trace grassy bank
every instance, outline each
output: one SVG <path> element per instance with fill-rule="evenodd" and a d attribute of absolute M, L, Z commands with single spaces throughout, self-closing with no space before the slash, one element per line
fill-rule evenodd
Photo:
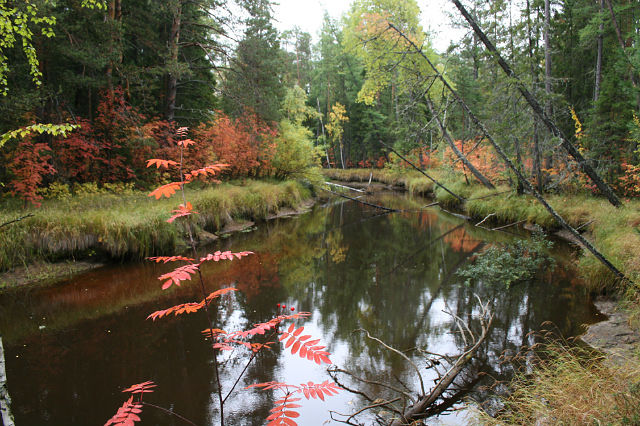
<path fill-rule="evenodd" d="M 502 400 L 506 407 L 494 418 L 482 412 L 477 417 L 477 424 L 513 425 L 536 424 L 546 425 L 559 424 L 638 424 L 640 417 L 640 351 L 623 367 L 615 366 L 592 352 L 551 342 L 542 349 L 532 372 L 529 361 L 518 378 L 509 385 L 511 394 Z M 548 194 L 546 199 L 569 224 L 579 228 L 609 260 L 637 284 L 620 289 L 613 275 L 589 253 L 583 251 L 578 261 L 580 271 L 591 291 L 622 290 L 629 311 L 632 324 L 637 329 L 640 325 L 640 200 L 625 201 L 623 208 L 615 208 L 603 199 L 586 195 L 570 194 L 566 195 Z M 427 171 L 449 189 L 467 200 L 464 204 L 416 172 L 395 173 L 387 170 L 375 170 L 372 177 L 374 181 L 400 186 L 413 193 L 433 196 L 444 207 L 462 210 L 479 221 L 489 215 L 494 214 L 486 223 L 507 224 L 523 220 L 543 227 L 548 231 L 558 230 L 559 226 L 545 209 L 532 196 L 518 195 L 506 185 L 490 190 L 478 184 L 467 184 L 462 176 L 450 174 L 442 170 Z M 350 182 L 368 182 L 371 172 L 367 170 L 325 170 L 327 178 Z"/>
<path fill-rule="evenodd" d="M 172 210 L 182 201 L 178 198 L 156 200 L 147 196 L 145 191 L 126 195 L 102 194 L 75 197 L 65 200 L 46 200 L 40 208 L 23 209 L 6 200 L 0 208 L 0 224 L 31 213 L 31 217 L 0 229 L 0 271 L 42 260 L 56 260 L 81 257 L 105 256 L 112 259 L 139 258 L 159 254 L 173 253 L 184 246 L 186 236 L 184 228 L 166 222 Z M 312 197 L 310 191 L 299 183 L 291 181 L 282 182 L 247 181 L 243 183 L 229 183 L 197 189 L 187 188 L 187 198 L 199 214 L 190 218 L 198 228 L 211 232 L 219 231 L 224 225 L 236 220 L 261 220 L 283 208 L 296 208 L 306 199 Z"/>
<path fill-rule="evenodd" d="M 391 185 L 400 186 L 413 193 L 434 196 L 444 207 L 461 209 L 474 218 L 483 219 L 492 213 L 491 222 L 506 224 L 524 220 L 532 224 L 537 224 L 550 231 L 557 230 L 559 226 L 539 202 L 531 196 L 514 194 L 507 186 L 500 186 L 492 191 L 476 183 L 467 184 L 462 176 L 451 174 L 443 170 L 431 169 L 427 172 L 453 192 L 468 200 L 462 205 L 451 195 L 417 172 L 404 172 L 400 173 L 387 170 L 373 170 L 372 180 Z M 572 226 L 579 227 L 603 254 L 617 267 L 635 282 L 640 284 L 640 200 L 625 201 L 624 207 L 618 209 L 610 205 L 605 199 L 581 195 L 567 195 L 549 194 L 546 199 Z M 581 270 L 586 281 L 592 289 L 598 290 L 615 287 L 615 278 L 607 269 L 590 254 L 584 253 L 580 260 Z M 333 169 L 324 171 L 327 178 L 348 182 L 368 182 L 371 171 L 367 169 L 338 170 Z"/>

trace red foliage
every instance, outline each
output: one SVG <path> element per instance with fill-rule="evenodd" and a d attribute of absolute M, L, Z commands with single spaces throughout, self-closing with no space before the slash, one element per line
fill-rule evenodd
<path fill-rule="evenodd" d="M 222 295 L 232 291 L 237 291 L 237 289 L 229 287 L 218 290 L 208 295 L 205 299 L 198 303 L 187 303 L 178 305 L 162 310 L 154 312 L 147 317 L 148 320 L 150 318 L 154 321 L 159 318 L 166 316 L 172 313 L 176 316 L 185 313 L 189 314 L 196 312 L 202 308 L 207 304 L 211 303 L 212 300 L 221 296 Z"/>
<path fill-rule="evenodd" d="M 142 404 L 133 403 L 133 394 L 128 400 L 124 402 L 115 415 L 105 423 L 105 426 L 113 425 L 115 426 L 119 425 L 126 426 L 133 426 L 135 422 L 141 421 L 141 418 L 137 415 L 142 412 Z"/>
<path fill-rule="evenodd" d="M 169 223 L 171 223 L 176 219 L 180 217 L 184 217 L 193 214 L 197 214 L 197 212 L 193 211 L 192 206 L 190 202 L 187 202 L 186 205 L 180 204 L 178 208 L 178 209 L 171 211 L 175 214 L 174 215 L 166 221 Z"/>
<path fill-rule="evenodd" d="M 193 139 L 201 145 L 209 146 L 219 161 L 229 164 L 229 173 L 233 176 L 242 176 L 259 175 L 259 170 L 263 172 L 271 168 L 270 161 L 275 150 L 274 141 L 276 130 L 261 122 L 255 114 L 247 113 L 235 120 L 222 113 L 218 113 L 218 116 L 214 122 L 201 125 L 194 130 Z"/>
<path fill-rule="evenodd" d="M 291 398 L 292 394 L 289 393 L 279 400 L 275 401 L 276 406 L 270 410 L 271 414 L 266 418 L 269 421 L 268 426 L 283 425 L 293 426 L 298 424 L 290 418 L 298 418 L 300 414 L 293 410 L 302 406 L 294 403 L 301 400 L 300 398 Z"/>
<path fill-rule="evenodd" d="M 325 382 L 318 384 L 311 382 L 303 383 L 299 385 L 292 385 L 280 382 L 272 381 L 271 382 L 257 383 L 246 387 L 245 389 L 256 388 L 264 390 L 284 390 L 285 396 L 275 402 L 276 406 L 269 411 L 273 414 L 267 417 L 269 421 L 268 425 L 297 425 L 297 423 L 290 418 L 296 418 L 300 416 L 294 409 L 302 406 L 290 403 L 302 400 L 299 398 L 289 398 L 296 393 L 302 393 L 307 400 L 312 399 L 319 399 L 324 401 L 325 396 L 332 396 L 337 394 L 340 389 L 335 383 Z"/>
<path fill-rule="evenodd" d="M 42 182 L 44 176 L 51 175 L 57 172 L 50 163 L 51 157 L 51 150 L 47 144 L 43 143 L 33 143 L 33 136 L 27 136 L 20 141 L 16 150 L 11 153 L 7 166 L 8 170 L 13 174 L 13 178 L 10 183 L 12 195 L 17 195 L 26 202 L 30 202 L 36 206 L 40 206 L 42 197 L 37 194 L 38 187 Z"/>
<path fill-rule="evenodd" d="M 129 426 L 133 426 L 135 422 L 141 421 L 141 418 L 137 415 L 142 412 L 142 396 L 146 393 L 153 393 L 153 388 L 157 386 L 151 381 L 147 381 L 142 383 L 136 384 L 122 391 L 132 393 L 128 400 L 124 402 L 115 415 L 105 423 L 105 426 L 114 425 Z M 138 395 L 139 399 L 134 404 L 134 395 Z"/>
<path fill-rule="evenodd" d="M 294 324 L 291 324 L 287 331 L 282 333 L 279 339 L 281 341 L 287 340 L 284 348 L 291 348 L 291 353 L 295 355 L 299 351 L 299 356 L 315 362 L 320 365 L 323 363 L 332 364 L 331 360 L 329 358 L 329 352 L 321 350 L 326 346 L 317 346 L 320 340 L 309 340 L 311 335 L 301 335 L 301 334 L 305 327 L 301 327 L 296 330 Z"/>
<path fill-rule="evenodd" d="M 173 284 L 180 286 L 181 282 L 187 280 L 191 280 L 191 276 L 197 272 L 200 264 L 188 264 L 177 268 L 170 272 L 162 275 L 157 279 L 162 280 L 166 280 L 163 284 L 162 289 L 164 290 L 169 288 Z"/>

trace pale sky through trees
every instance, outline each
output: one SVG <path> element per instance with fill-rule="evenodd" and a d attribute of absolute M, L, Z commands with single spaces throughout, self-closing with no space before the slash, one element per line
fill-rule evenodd
<path fill-rule="evenodd" d="M 276 22 L 276 27 L 281 31 L 287 30 L 297 26 L 303 31 L 309 32 L 316 42 L 318 38 L 317 34 L 321 28 L 325 9 L 332 18 L 338 18 L 349 9 L 351 1 L 339 0 L 278 0 L 279 5 L 274 5 L 274 11 Z M 458 39 L 464 34 L 464 30 L 451 28 L 445 11 L 452 11 L 452 4 L 447 0 L 422 0 L 417 3 L 421 9 L 421 23 L 426 31 L 432 34 L 434 47 L 441 52 L 447 48 L 451 40 Z"/>

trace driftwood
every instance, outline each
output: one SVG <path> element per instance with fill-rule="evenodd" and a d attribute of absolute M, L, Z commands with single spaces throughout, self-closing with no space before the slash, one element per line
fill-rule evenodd
<path fill-rule="evenodd" d="M 462 203 L 466 202 L 464 198 L 454 193 L 436 180 L 421 169 L 415 165 L 399 153 L 393 148 L 380 140 L 381 144 L 393 152 L 397 155 L 404 161 L 426 177 L 432 181 L 436 185 L 440 187 L 457 199 Z"/>
<path fill-rule="evenodd" d="M 568 139 L 562 130 L 554 123 L 534 97 L 525 86 L 498 51 L 494 45 L 480 28 L 459 0 L 451 0 L 472 28 L 475 33 L 494 57 L 507 76 L 514 82 L 519 91 L 539 118 L 546 126 L 552 134 L 560 139 L 561 145 L 569 155 L 575 159 L 582 171 L 588 175 L 601 192 L 609 201 L 613 206 L 620 207 L 622 204 L 609 185 L 605 183 L 602 179 L 575 147 Z"/>
<path fill-rule="evenodd" d="M 322 189 L 325 191 L 337 196 L 366 205 L 383 210 L 390 212 L 394 212 L 401 211 L 397 209 L 393 209 L 386 207 L 370 203 L 360 200 L 356 198 L 347 196 L 327 189 Z"/>
<path fill-rule="evenodd" d="M 426 382 L 423 377 L 420 369 L 406 354 L 371 335 L 368 331 L 360 329 L 356 331 L 365 333 L 367 338 L 379 344 L 386 350 L 401 356 L 415 372 L 419 380 L 420 388 L 416 393 L 412 392 L 406 384 L 401 382 L 401 388 L 385 383 L 363 379 L 349 371 L 335 367 L 329 370 L 329 374 L 336 383 L 345 390 L 361 396 L 368 402 L 367 406 L 349 414 L 331 413 L 332 419 L 339 422 L 352 425 L 360 423 L 351 423 L 360 415 L 374 408 L 381 408 L 393 414 L 393 418 L 386 420 L 393 426 L 412 424 L 430 414 L 434 415 L 442 412 L 454 403 L 444 396 L 456 379 L 474 357 L 476 353 L 488 337 L 493 318 L 488 306 L 475 296 L 478 300 L 480 307 L 478 318 L 480 322 L 480 330 L 478 334 L 472 332 L 470 325 L 452 312 L 447 306 L 444 312 L 451 316 L 456 329 L 463 340 L 465 346 L 461 354 L 453 356 L 426 351 L 420 351 L 427 356 L 427 368 L 437 375 L 433 387 L 427 390 L 425 386 Z M 358 389 L 348 386 L 341 377 L 341 375 L 359 383 L 380 386 L 396 393 L 397 397 L 383 401 Z M 343 418 L 334 418 L 334 414 Z"/>
<path fill-rule="evenodd" d="M 459 159 L 484 186 L 490 189 L 495 189 L 495 187 L 467 158 L 456 146 L 455 143 L 449 133 L 448 133 L 444 124 L 439 118 L 431 100 L 427 98 L 426 102 L 429 109 L 441 130 L 443 136 L 445 140 Z"/>
<path fill-rule="evenodd" d="M 7 387 L 4 351 L 2 342 L 2 338 L 0 335 L 0 410 L 2 421 L 4 426 L 13 426 L 15 425 L 13 417 L 10 408 L 11 402 Z"/>
<path fill-rule="evenodd" d="M 323 183 L 327 184 L 325 185 L 334 186 L 346 189 L 353 191 L 362 193 L 366 193 L 366 191 L 359 189 L 331 182 L 326 181 Z"/>
<path fill-rule="evenodd" d="M 431 61 L 418 46 L 399 29 L 389 22 L 389 27 L 393 29 L 404 38 L 429 65 L 436 74 L 444 86 L 453 96 L 474 123 L 481 131 L 486 139 L 490 142 L 496 152 L 522 183 L 526 190 L 530 192 L 545 208 L 557 222 L 572 235 L 589 251 L 606 267 L 618 278 L 623 281 L 629 283 L 634 283 L 619 270 L 587 240 L 572 227 L 550 206 L 546 200 L 530 183 L 522 174 L 520 170 L 516 167 L 485 127 L 464 101 L 442 75 Z M 451 0 L 458 3 L 457 0 Z"/>

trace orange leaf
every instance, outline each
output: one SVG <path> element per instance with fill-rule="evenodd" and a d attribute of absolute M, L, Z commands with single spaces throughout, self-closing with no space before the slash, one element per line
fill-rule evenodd
<path fill-rule="evenodd" d="M 165 168 L 169 168 L 169 166 L 174 166 L 178 164 L 177 162 L 170 160 L 155 159 L 151 159 L 147 161 L 147 168 L 155 164 L 157 168 L 163 167 Z"/>
<path fill-rule="evenodd" d="M 163 196 L 170 198 L 174 194 L 175 194 L 177 190 L 181 189 L 182 185 L 180 182 L 171 182 L 171 183 L 161 186 L 152 191 L 148 196 L 155 196 L 156 199 L 160 199 Z"/>

